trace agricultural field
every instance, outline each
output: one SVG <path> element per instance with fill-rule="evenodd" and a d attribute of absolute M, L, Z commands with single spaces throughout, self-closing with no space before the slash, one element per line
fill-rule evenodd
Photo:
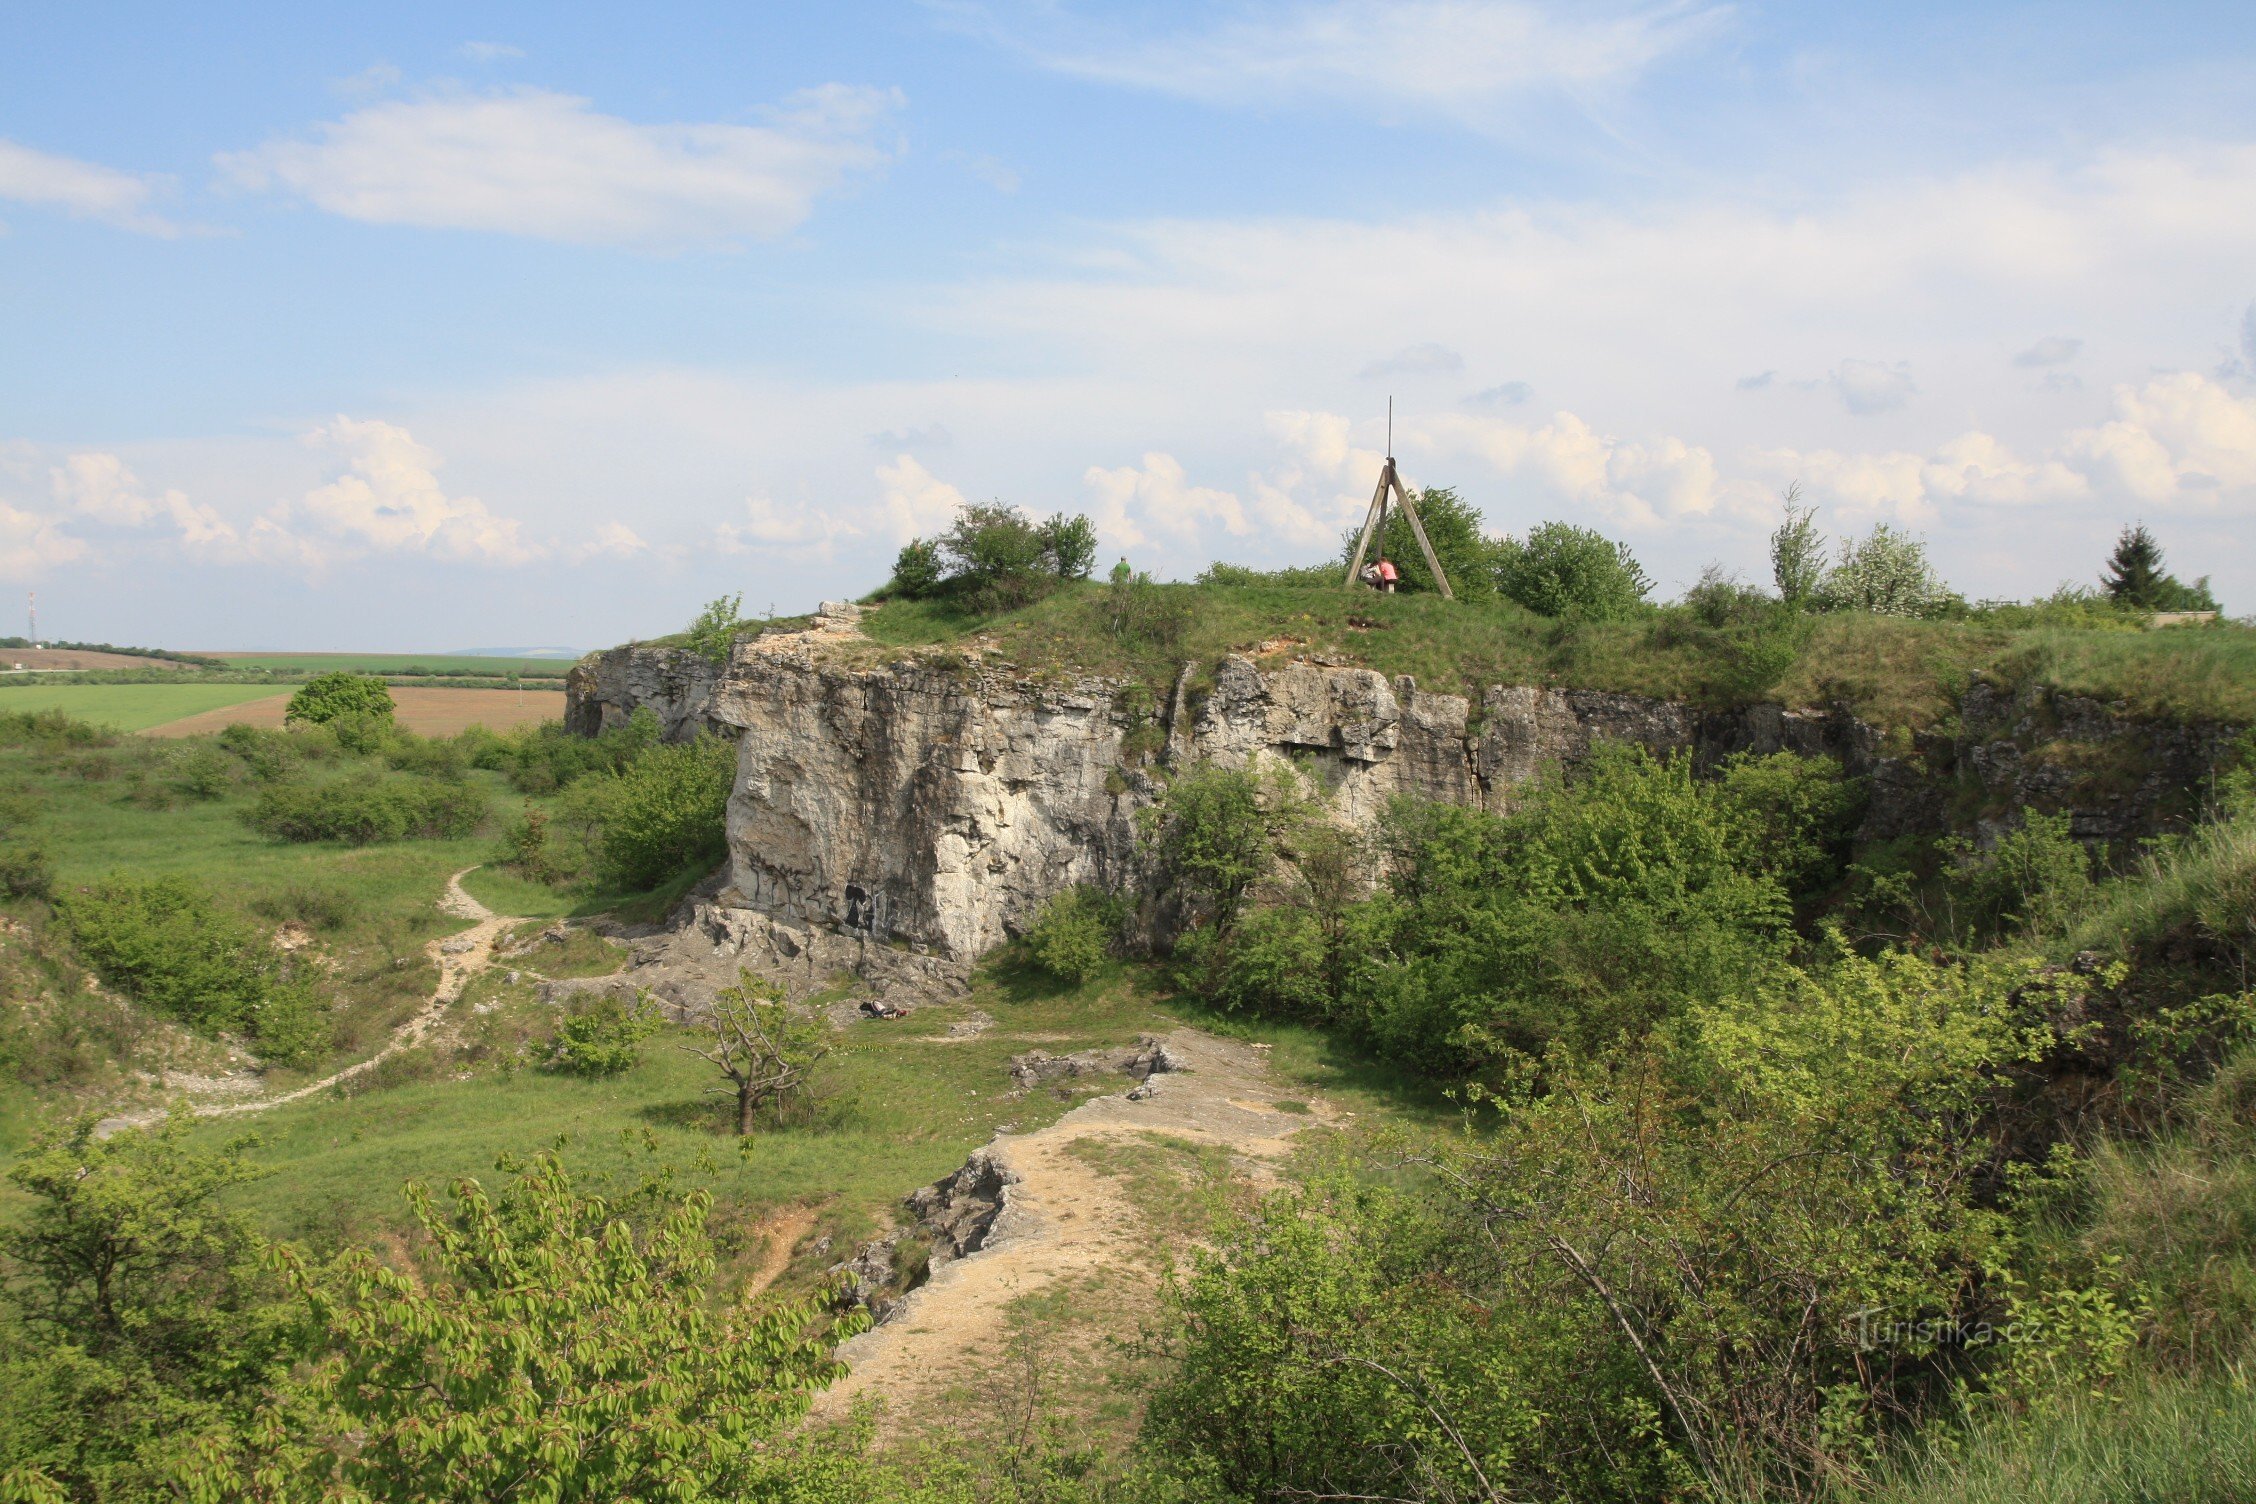
<path fill-rule="evenodd" d="M 391 691 L 399 725 L 422 736 L 451 736 L 476 724 L 497 732 L 562 718 L 564 701 L 556 688 L 544 686 L 519 690 L 394 686 Z M 273 693 L 141 729 L 156 737 L 177 738 L 216 732 L 233 723 L 277 729 L 283 725 L 290 694 Z"/>
<path fill-rule="evenodd" d="M 59 684 L 33 683 L 0 687 L 0 712 L 57 710 L 76 719 L 122 731 L 143 731 L 192 717 L 224 716 L 231 708 L 269 699 L 287 700 L 270 684 Z"/>
<path fill-rule="evenodd" d="M 314 674 L 342 670 L 382 675 L 448 677 L 509 677 L 562 680 L 572 668 L 573 660 L 506 656 L 462 656 L 422 653 L 302 653 L 218 652 L 211 654 L 233 666 L 285 674 Z"/>

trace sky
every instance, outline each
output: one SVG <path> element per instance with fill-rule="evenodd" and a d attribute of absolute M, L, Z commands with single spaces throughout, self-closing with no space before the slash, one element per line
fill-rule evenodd
<path fill-rule="evenodd" d="M 37 593 L 43 635 L 191 649 L 595 646 L 675 630 L 715 595 L 784 615 L 878 586 L 904 540 L 937 531 L 966 499 L 1090 514 L 1111 560 L 1186 579 L 1214 558 L 1264 566 L 1326 559 L 1369 500 L 1388 431 L 1410 484 L 1454 486 L 1501 535 L 1562 518 L 1624 538 L 1670 595 L 1716 564 L 1760 582 L 1782 490 L 1797 482 L 1836 538 L 1886 522 L 1924 537 L 1944 577 L 1971 599 L 2026 598 L 2096 577 L 2120 528 L 2145 521 L 2182 577 L 2208 575 L 2230 612 L 2256 601 L 2256 10 L 2242 4 L 1550 4 L 1519 0 L 1255 0 L 1099 5 L 1073 0 L 573 5 L 0 4 L 0 590 Z"/>

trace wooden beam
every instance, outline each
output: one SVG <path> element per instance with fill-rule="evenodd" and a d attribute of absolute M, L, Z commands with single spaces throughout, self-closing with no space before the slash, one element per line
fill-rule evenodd
<path fill-rule="evenodd" d="M 1410 521 L 1417 541 L 1443 599 L 1454 600 L 1452 588 L 1423 528 L 1420 516 L 1406 489 L 1402 486 L 1391 456 L 1384 467 L 1381 485 L 1383 490 L 1391 486 Z"/>
<path fill-rule="evenodd" d="M 1367 513 L 1365 523 L 1351 562 L 1348 567 L 1344 584 L 1351 586 L 1357 584 L 1368 548 L 1375 530 L 1382 526 L 1389 487 L 1390 465 L 1384 468 Z M 1380 540 L 1382 554 L 1384 547 L 1383 534 Z"/>

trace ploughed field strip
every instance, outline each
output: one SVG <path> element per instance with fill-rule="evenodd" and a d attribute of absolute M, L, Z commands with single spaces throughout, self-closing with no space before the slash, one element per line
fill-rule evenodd
<path fill-rule="evenodd" d="M 397 722 L 408 730 L 427 736 L 450 736 L 476 724 L 498 732 L 561 717 L 563 699 L 552 689 L 461 689 L 395 685 L 391 690 Z M 150 728 L 145 734 L 166 739 L 218 732 L 235 723 L 275 729 L 282 726 L 291 695 L 287 691 L 233 706 L 205 712 Z"/>

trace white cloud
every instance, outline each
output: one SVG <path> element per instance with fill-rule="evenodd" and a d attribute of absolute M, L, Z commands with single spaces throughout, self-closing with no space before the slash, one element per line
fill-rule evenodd
<path fill-rule="evenodd" d="M 745 499 L 746 521 L 719 523 L 714 532 L 714 547 L 727 554 L 756 553 L 771 550 L 828 549 L 836 539 L 858 535 L 862 530 L 856 523 L 829 510 L 805 506 L 782 507 L 765 495 L 756 495 Z"/>
<path fill-rule="evenodd" d="M 894 464 L 877 466 L 876 476 L 881 486 L 881 506 L 896 542 L 943 531 L 965 503 L 964 495 L 954 486 L 941 481 L 913 457 L 905 453 L 897 456 Z"/>
<path fill-rule="evenodd" d="M 505 565 L 524 564 L 545 555 L 547 549 L 521 539 L 519 522 L 494 515 L 478 498 L 447 496 L 437 479 L 438 458 L 403 428 L 377 420 L 356 420 L 343 416 L 305 436 L 307 443 L 342 457 L 345 473 L 305 495 L 299 510 L 337 539 L 383 552 L 421 554 L 452 561 Z"/>
<path fill-rule="evenodd" d="M 1843 360 L 1828 375 L 1827 380 L 1845 408 L 1853 414 L 1865 415 L 1901 409 L 1917 391 L 1907 364 L 1902 362 L 1891 365 L 1856 359 Z"/>
<path fill-rule="evenodd" d="M 2206 511 L 2227 504 L 2256 509 L 2256 398 L 2239 397 L 2211 378 L 2191 371 L 2157 377 L 2141 386 L 2116 388 L 2113 419 L 2075 434 L 2067 447 L 2068 460 L 2090 475 L 2095 486 L 2130 503 L 2148 506 L 2180 505 Z"/>
<path fill-rule="evenodd" d="M 1729 13 L 1725 7 L 1665 3 L 1604 15 L 1517 0 L 1275 0 L 1193 10 L 1212 19 L 1200 28 L 1161 35 L 1136 35 L 1116 26 L 1084 21 L 1057 7 L 963 8 L 976 29 L 1048 70 L 1237 108 L 1284 102 L 1316 102 L 1390 113 L 1413 107 L 1463 120 L 1482 122 L 1500 101 L 1538 91 L 1571 93 L 1633 78 L 1664 56 L 1718 32 Z"/>
<path fill-rule="evenodd" d="M 2074 360 L 2083 348 L 2084 341 L 2077 338 L 2058 336 L 2049 336 L 2039 340 L 2013 357 L 2013 365 L 2026 368 L 2041 368 L 2062 365 Z"/>
<path fill-rule="evenodd" d="M 1101 537 L 1114 547 L 1136 547 L 1151 540 L 1145 524 L 1180 538 L 1197 537 L 1210 523 L 1235 536 L 1250 530 L 1243 507 L 1233 492 L 1188 485 L 1185 469 L 1171 454 L 1152 452 L 1144 455 L 1141 467 L 1088 467 L 1082 482 L 1093 498 L 1091 510 Z"/>
<path fill-rule="evenodd" d="M 0 200 L 61 209 L 69 215 L 160 238 L 180 236 L 182 228 L 148 207 L 164 186 L 161 178 L 129 173 L 77 159 L 40 151 L 0 138 Z"/>
<path fill-rule="evenodd" d="M 50 472 L 55 500 L 79 514 L 112 525 L 142 529 L 154 523 L 168 525 L 189 550 L 219 559 L 239 557 L 243 542 L 234 528 L 209 506 L 193 503 L 177 488 L 151 496 L 117 454 L 90 452 L 72 454 Z"/>
<path fill-rule="evenodd" d="M 623 523 L 612 521 L 598 525 L 589 537 L 572 547 L 568 556 L 576 563 L 604 557 L 624 559 L 651 552 L 651 545 L 634 530 Z"/>
<path fill-rule="evenodd" d="M 17 582 L 36 580 L 57 565 L 72 563 L 87 554 L 86 543 L 61 531 L 55 519 L 0 503 L 0 577 Z"/>
<path fill-rule="evenodd" d="M 253 151 L 220 155 L 221 170 L 244 188 L 287 190 L 332 213 L 367 222 L 484 230 L 570 242 L 660 247 L 772 238 L 799 226 L 819 196 L 888 159 L 875 135 L 902 102 L 898 92 L 830 85 L 794 95 L 763 124 L 639 124 L 592 110 L 589 100 L 536 89 L 432 96 L 377 104 L 315 127 L 310 138 L 275 140 Z"/>
<path fill-rule="evenodd" d="M 1528 481 L 1569 506 L 1588 510 L 1613 523 L 1642 528 L 1667 520 L 1713 513 L 1721 496 L 1718 466 L 1710 451 L 1672 436 L 1630 441 L 1600 432 L 1577 414 L 1561 411 L 1539 428 L 1472 415 L 1445 415 L 1419 425 L 1413 432 L 1439 455 L 1476 456 L 1508 478 Z"/>

